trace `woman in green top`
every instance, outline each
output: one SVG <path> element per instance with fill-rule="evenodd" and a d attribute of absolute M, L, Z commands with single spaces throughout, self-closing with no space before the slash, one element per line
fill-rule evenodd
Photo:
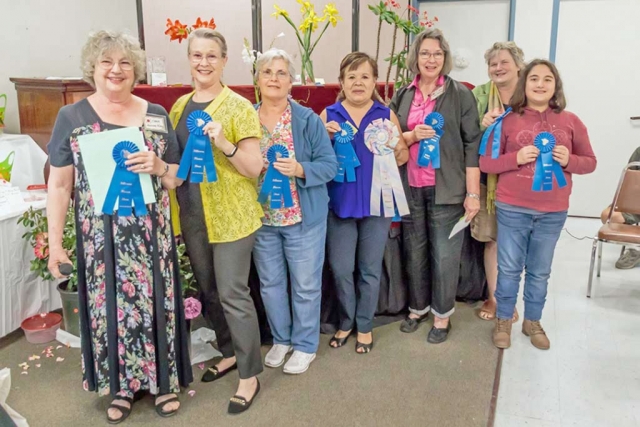
<path fill-rule="evenodd" d="M 196 278 L 203 295 L 203 315 L 215 330 L 223 359 L 205 372 L 202 381 L 209 382 L 218 379 L 237 367 L 241 379 L 236 395 L 230 400 L 229 413 L 235 413 L 247 410 L 261 387 L 256 377 L 263 369 L 260 348 L 259 327 L 255 307 L 249 291 L 248 280 L 256 231 L 261 227 L 262 207 L 257 201 L 256 180 L 263 166 L 259 143 L 261 128 L 257 113 L 249 101 L 231 91 L 220 79 L 227 61 L 227 44 L 222 34 L 207 28 L 200 28 L 191 33 L 188 40 L 188 52 L 195 91 L 180 98 L 173 106 L 170 117 L 176 132 L 182 157 L 181 164 L 192 156 L 187 143 L 192 136 L 188 127 L 190 114 L 206 112 L 213 120 L 201 129 L 210 139 L 217 179 L 212 182 L 192 183 L 193 173 L 176 192 L 180 215 L 173 215 L 174 222 L 179 216 L 180 223 L 176 230 L 181 230 Z M 198 129 L 192 128 L 194 136 Z"/>

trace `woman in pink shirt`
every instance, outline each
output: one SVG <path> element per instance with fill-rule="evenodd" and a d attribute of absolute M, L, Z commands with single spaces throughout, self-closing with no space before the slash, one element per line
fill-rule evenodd
<path fill-rule="evenodd" d="M 491 142 L 480 158 L 480 170 L 499 175 L 496 197 L 498 228 L 498 281 L 495 295 L 497 300 L 497 320 L 493 335 L 493 342 L 499 348 L 509 348 L 512 322 L 522 271 L 525 270 L 524 300 L 525 310 L 522 332 L 530 338 L 533 345 L 540 349 L 549 349 L 550 343 L 540 323 L 544 306 L 555 247 L 566 219 L 572 185 L 572 174 L 587 174 L 595 171 L 596 161 L 585 126 L 576 115 L 565 110 L 566 103 L 559 74 L 554 64 L 546 60 L 537 59 L 530 62 L 521 74 L 511 102 L 513 112 L 503 119 L 498 157 L 492 158 Z"/>

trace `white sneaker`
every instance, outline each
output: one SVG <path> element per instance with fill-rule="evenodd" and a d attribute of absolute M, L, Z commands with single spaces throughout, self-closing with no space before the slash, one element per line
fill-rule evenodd
<path fill-rule="evenodd" d="M 312 361 L 315 359 L 316 355 L 315 353 L 311 353 L 311 354 L 296 350 L 291 357 L 287 362 L 284 367 L 284 373 L 291 374 L 299 374 L 303 373 L 307 371 Z"/>
<path fill-rule="evenodd" d="M 280 366 L 284 363 L 286 355 L 294 349 L 290 345 L 274 344 L 265 357 L 265 365 L 272 368 L 275 368 Z"/>

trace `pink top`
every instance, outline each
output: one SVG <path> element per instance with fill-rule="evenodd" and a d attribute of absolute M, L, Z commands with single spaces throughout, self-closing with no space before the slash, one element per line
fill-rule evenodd
<path fill-rule="evenodd" d="M 425 101 L 422 93 L 419 88 L 420 75 L 418 74 L 408 88 L 414 87 L 416 88 L 414 97 L 411 104 L 407 121 L 408 130 L 412 130 L 419 124 L 424 124 L 425 117 L 434 110 L 436 103 L 436 99 L 432 99 L 429 95 Z M 409 146 L 410 158 L 408 164 L 408 173 L 409 185 L 412 187 L 418 187 L 435 186 L 436 182 L 435 171 L 431 164 L 427 167 L 422 167 L 418 166 L 417 161 L 420 143 L 419 141 Z M 440 76 L 437 82 L 437 87 L 444 85 L 444 76 Z"/>

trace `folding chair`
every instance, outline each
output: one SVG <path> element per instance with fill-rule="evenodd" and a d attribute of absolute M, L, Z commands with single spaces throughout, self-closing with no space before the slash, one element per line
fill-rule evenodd
<path fill-rule="evenodd" d="M 601 275 L 602 247 L 603 243 L 609 243 L 640 248 L 640 227 L 634 225 L 611 223 L 611 217 L 614 211 L 635 214 L 640 214 L 640 162 L 631 162 L 623 170 L 619 182 L 607 220 L 603 226 L 598 231 L 597 237 L 593 242 L 588 282 L 587 297 L 591 297 L 593 274 L 596 252 L 597 248 L 598 255 L 597 278 Z"/>

